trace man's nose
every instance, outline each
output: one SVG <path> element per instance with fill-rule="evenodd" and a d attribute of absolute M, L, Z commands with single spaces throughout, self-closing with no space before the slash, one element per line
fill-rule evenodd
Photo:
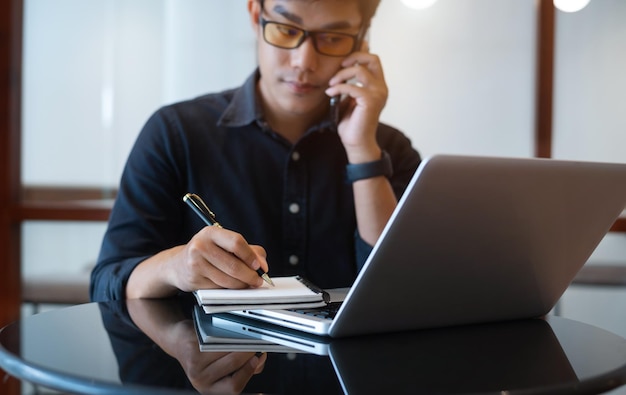
<path fill-rule="evenodd" d="M 306 70 L 313 69 L 316 67 L 318 55 L 314 44 L 313 37 L 308 36 L 304 40 L 300 46 L 292 50 L 291 58 L 292 66 L 295 67 Z"/>

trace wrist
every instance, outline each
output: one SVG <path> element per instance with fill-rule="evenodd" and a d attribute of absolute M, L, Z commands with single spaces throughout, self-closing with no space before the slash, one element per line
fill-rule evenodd
<path fill-rule="evenodd" d="M 365 162 L 357 163 L 349 163 L 346 167 L 346 178 L 348 182 L 354 182 L 360 180 L 382 176 L 389 178 L 393 175 L 393 170 L 390 155 L 385 151 L 381 151 L 377 159 Z"/>
<path fill-rule="evenodd" d="M 381 158 L 382 151 L 380 147 L 376 144 L 372 144 L 368 145 L 362 145 L 350 147 L 345 145 L 346 155 L 350 164 L 357 164 L 370 162 L 378 160 Z"/>
<path fill-rule="evenodd" d="M 376 136 L 376 130 L 360 130 L 356 131 L 352 130 L 347 130 L 339 134 L 346 153 L 349 163 L 364 163 L 380 159 L 381 152 L 381 148 L 378 143 Z"/>

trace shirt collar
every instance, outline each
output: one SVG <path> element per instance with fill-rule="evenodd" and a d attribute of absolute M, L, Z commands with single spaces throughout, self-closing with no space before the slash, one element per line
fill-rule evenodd
<path fill-rule="evenodd" d="M 256 121 L 260 124 L 263 124 L 263 115 L 257 94 L 256 86 L 260 75 L 258 67 L 246 80 L 240 88 L 235 90 L 231 101 L 224 111 L 218 122 L 218 126 L 235 127 L 239 127 L 251 124 Z M 317 130 L 336 130 L 335 126 L 332 122 L 329 114 L 327 118 L 324 118 L 321 122 L 309 129 L 307 134 Z"/>
<path fill-rule="evenodd" d="M 262 112 L 256 96 L 256 85 L 260 75 L 258 67 L 246 80 L 240 88 L 235 90 L 231 101 L 224 111 L 217 124 L 220 126 L 233 127 L 239 127 L 247 125 L 257 120 L 262 119 Z"/>

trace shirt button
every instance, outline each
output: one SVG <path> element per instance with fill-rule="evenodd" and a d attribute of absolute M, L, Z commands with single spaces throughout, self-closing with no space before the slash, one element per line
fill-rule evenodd
<path fill-rule="evenodd" d="M 291 155 L 293 161 L 298 161 L 301 157 L 299 153 L 299 152 L 296 151 L 292 153 L 292 157 Z"/>
<path fill-rule="evenodd" d="M 295 214 L 297 214 L 300 210 L 300 208 L 298 204 L 296 203 L 292 203 L 291 205 L 290 203 L 289 209 L 290 213 Z"/>
<path fill-rule="evenodd" d="M 292 266 L 296 266 L 299 262 L 299 260 L 298 256 L 294 255 L 291 255 L 289 258 L 289 262 Z"/>

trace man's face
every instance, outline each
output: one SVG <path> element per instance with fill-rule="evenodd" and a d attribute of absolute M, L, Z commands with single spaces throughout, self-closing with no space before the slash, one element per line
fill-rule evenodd
<path fill-rule="evenodd" d="M 278 48 L 266 42 L 263 37 L 263 30 L 256 17 L 257 24 L 255 28 L 258 36 L 258 58 L 261 75 L 260 90 L 266 105 L 271 110 L 278 113 L 289 113 L 296 115 L 318 114 L 325 110 L 329 99 L 324 92 L 331 77 L 338 71 L 345 56 L 336 57 L 321 54 L 317 52 L 311 37 L 306 38 L 299 47 L 291 49 Z M 257 15 L 268 21 L 286 24 L 309 31 L 324 31 L 357 35 L 361 27 L 361 17 L 356 0 L 265 0 L 264 9 L 252 6 L 252 19 Z"/>

